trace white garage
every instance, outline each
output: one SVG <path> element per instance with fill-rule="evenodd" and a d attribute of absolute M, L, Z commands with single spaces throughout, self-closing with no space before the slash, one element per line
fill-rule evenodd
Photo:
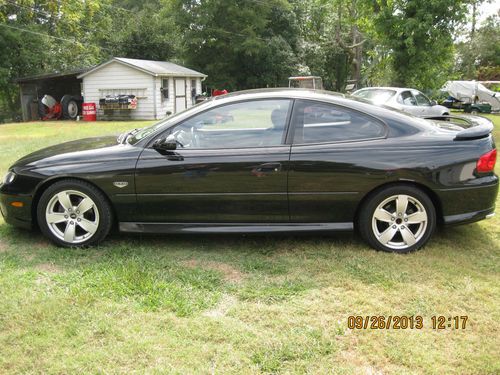
<path fill-rule="evenodd" d="M 195 100 L 195 96 L 202 93 L 201 82 L 208 76 L 204 74 L 170 62 L 133 59 L 116 57 L 81 74 L 77 78 L 82 79 L 82 91 L 85 102 L 95 103 L 97 108 L 97 118 L 102 120 L 159 119 L 166 117 L 170 113 L 175 113 L 192 106 Z M 115 104 L 109 104 L 106 99 L 126 95 L 135 97 L 137 105 Z"/>

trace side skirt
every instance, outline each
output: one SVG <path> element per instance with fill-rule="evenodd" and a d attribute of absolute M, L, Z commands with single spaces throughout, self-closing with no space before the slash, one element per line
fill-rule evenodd
<path fill-rule="evenodd" d="M 140 233 L 262 233 L 285 232 L 329 231 L 349 231 L 353 230 L 353 222 L 335 223 L 272 223 L 268 224 L 256 223 L 152 223 L 130 222 L 119 222 L 119 229 L 121 232 Z"/>

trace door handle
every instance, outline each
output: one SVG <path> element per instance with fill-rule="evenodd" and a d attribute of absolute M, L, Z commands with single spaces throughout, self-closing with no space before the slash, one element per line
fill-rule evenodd
<path fill-rule="evenodd" d="M 277 172 L 281 171 L 282 166 L 281 163 L 266 163 L 261 165 L 260 165 L 256 168 L 255 169 L 256 172 L 261 173 L 268 173 Z"/>

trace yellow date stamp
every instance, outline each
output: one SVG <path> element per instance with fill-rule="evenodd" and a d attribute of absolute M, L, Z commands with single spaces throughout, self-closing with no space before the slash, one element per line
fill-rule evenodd
<path fill-rule="evenodd" d="M 392 329 L 396 330 L 415 329 L 424 329 L 424 326 L 429 326 L 434 330 L 457 329 L 466 329 L 468 320 L 468 316 L 464 315 L 460 316 L 449 316 L 439 315 L 431 316 L 427 323 L 424 322 L 424 317 L 417 315 L 412 316 L 400 315 L 390 315 L 386 316 L 382 315 L 369 315 L 365 316 L 359 315 L 350 315 L 347 320 L 347 326 L 349 329 L 382 330 L 387 330 Z"/>

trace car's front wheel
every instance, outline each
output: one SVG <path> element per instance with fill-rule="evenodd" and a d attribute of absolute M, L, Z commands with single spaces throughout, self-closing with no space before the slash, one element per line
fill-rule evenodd
<path fill-rule="evenodd" d="M 359 217 L 358 225 L 360 233 L 366 242 L 376 249 L 392 252 L 405 253 L 420 249 L 429 239 L 436 228 L 436 215 L 434 205 L 427 195 L 419 189 L 411 186 L 400 185 L 385 188 L 372 195 L 362 208 Z"/>
<path fill-rule="evenodd" d="M 37 208 L 37 215 L 38 223 L 42 233 L 58 245 L 68 247 L 79 247 L 93 245 L 102 241 L 108 234 L 112 225 L 112 210 L 106 198 L 99 190 L 89 183 L 78 180 L 64 180 L 55 183 L 45 190 L 40 198 Z"/>

